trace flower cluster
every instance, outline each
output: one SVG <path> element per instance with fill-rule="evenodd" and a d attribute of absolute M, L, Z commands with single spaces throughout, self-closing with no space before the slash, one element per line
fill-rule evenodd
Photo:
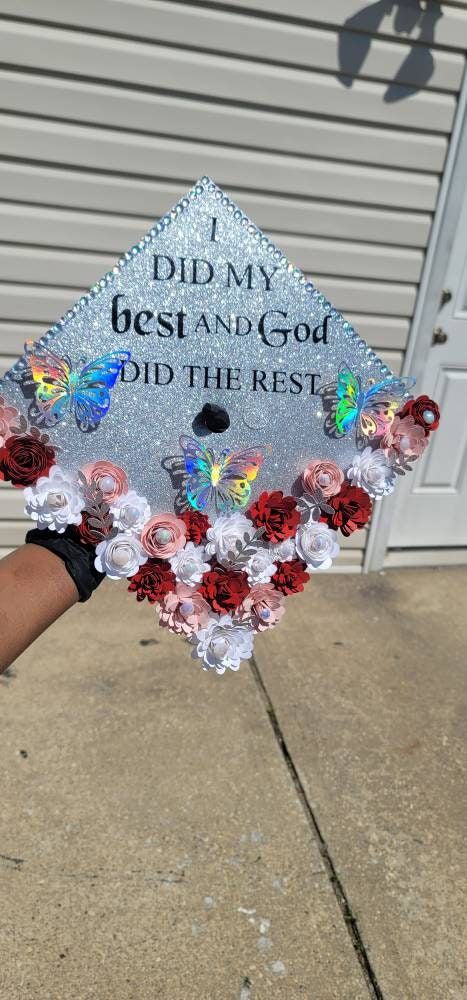
<path fill-rule="evenodd" d="M 302 591 L 312 571 L 329 568 L 339 549 L 336 530 L 321 522 L 302 523 L 298 498 L 280 491 L 262 492 L 247 510 L 220 514 L 211 524 L 206 515 L 191 510 L 178 516 L 169 513 L 152 516 L 140 532 L 139 541 L 149 557 L 130 577 L 129 590 L 135 593 L 139 601 L 146 599 L 158 609 L 160 626 L 187 638 L 193 645 L 193 656 L 200 659 L 204 668 L 221 674 L 227 669 L 237 670 L 241 660 L 251 656 L 255 634 L 271 629 L 282 619 L 285 597 Z M 336 465 L 330 472 L 337 489 L 342 483 L 344 477 Z M 114 544 L 115 540 L 107 543 L 107 550 Z"/>
<path fill-rule="evenodd" d="M 439 426 L 439 408 L 426 396 L 408 400 L 383 432 L 356 453 L 346 470 L 327 459 L 314 459 L 304 468 L 296 495 L 285 495 L 281 490 L 263 491 L 246 510 L 221 513 L 211 522 L 206 514 L 190 509 L 179 514 L 171 512 L 152 513 L 148 501 L 131 489 L 125 471 L 105 460 L 88 463 L 75 474 L 61 468 L 49 440 L 0 399 L 0 478 L 25 489 L 25 509 L 39 528 L 64 532 L 70 524 L 81 542 L 95 548 L 95 567 L 112 579 L 128 578 L 130 593 L 156 607 L 161 627 L 186 638 L 193 646 L 193 656 L 201 660 L 204 670 L 237 670 L 242 660 L 251 656 L 255 634 L 272 629 L 283 618 L 285 597 L 302 592 L 312 573 L 328 570 L 339 553 L 339 532 L 345 537 L 368 524 L 374 500 L 393 491 L 397 475 L 403 474 L 426 447 L 430 433 Z"/>

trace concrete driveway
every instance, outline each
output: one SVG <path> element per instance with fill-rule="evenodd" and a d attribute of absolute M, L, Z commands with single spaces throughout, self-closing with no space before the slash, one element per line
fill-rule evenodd
<path fill-rule="evenodd" d="M 76 607 L 28 651 L 0 682 L 2 769 L 0 863 L 0 1000 L 430 1000 L 465 1000 L 467 987 L 462 965 L 465 948 L 465 836 L 467 812 L 463 774 L 466 758 L 467 569 L 395 571 L 369 576 L 316 576 L 304 594 L 289 600 L 285 622 L 272 634 L 258 638 L 255 663 L 222 678 L 201 672 L 181 642 L 157 627 L 152 609 L 136 603 L 123 585 L 106 583 L 88 605 Z"/>

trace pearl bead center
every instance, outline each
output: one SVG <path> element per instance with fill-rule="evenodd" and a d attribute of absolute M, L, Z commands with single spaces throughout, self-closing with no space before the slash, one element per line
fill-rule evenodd
<path fill-rule="evenodd" d="M 99 483 L 100 488 L 104 493 L 113 491 L 115 487 L 116 483 L 114 477 L 110 475 L 105 475 L 100 478 Z"/>
<path fill-rule="evenodd" d="M 162 545 L 167 544 L 171 539 L 171 532 L 166 528 L 161 527 L 156 530 L 155 536 L 156 542 Z"/>
<path fill-rule="evenodd" d="M 48 495 L 48 505 L 51 510 L 57 510 L 61 509 L 66 506 L 66 498 L 64 494 L 59 492 L 50 492 Z"/>
<path fill-rule="evenodd" d="M 315 535 L 312 540 L 310 547 L 312 551 L 316 553 L 320 553 L 326 550 L 326 538 L 321 535 Z"/>
<path fill-rule="evenodd" d="M 139 513 L 138 509 L 134 506 L 130 505 L 125 505 L 121 510 L 121 519 L 125 524 L 129 526 L 133 526 L 138 521 Z"/>
<path fill-rule="evenodd" d="M 194 603 L 190 600 L 184 600 L 180 606 L 180 610 L 183 615 L 187 616 L 193 613 L 194 609 Z"/>
<path fill-rule="evenodd" d="M 227 653 L 229 649 L 229 643 L 226 638 L 221 636 L 222 637 L 217 637 L 212 640 L 211 647 L 214 654 L 217 658 L 223 658 Z"/>
<path fill-rule="evenodd" d="M 124 543 L 119 545 L 115 546 L 114 550 L 112 554 L 112 562 L 117 566 L 122 568 L 130 561 L 132 554 L 132 550 L 130 546 Z"/>

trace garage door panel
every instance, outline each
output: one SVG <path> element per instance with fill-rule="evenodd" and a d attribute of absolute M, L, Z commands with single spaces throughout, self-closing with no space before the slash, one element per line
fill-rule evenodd
<path fill-rule="evenodd" d="M 244 10 L 277 16 L 281 18 L 310 23 L 317 21 L 339 30 L 357 30 L 368 33 L 377 38 L 399 38 L 393 15 L 393 5 L 387 4 L 387 11 L 381 11 L 381 17 L 375 22 L 372 12 L 373 5 L 366 0 L 328 0 L 310 6 L 309 0 L 294 0 L 293 11 L 287 0 L 220 0 L 203 0 L 205 6 L 232 8 L 239 11 Z M 443 17 L 437 21 L 435 37 L 438 45 L 459 50 L 465 49 L 467 45 L 467 14 L 464 0 L 459 3 L 441 3 Z M 414 37 L 429 44 L 431 40 L 431 33 L 428 29 L 424 32 L 414 29 Z"/>
<path fill-rule="evenodd" d="M 81 80 L 67 79 L 3 69 L 0 73 L 0 109 L 12 112 L 114 127 L 145 132 L 152 135 L 164 134 L 193 140 L 201 136 L 205 141 L 262 149 L 348 161 L 357 161 L 418 170 L 437 171 L 443 167 L 447 145 L 446 136 L 385 129 L 369 123 L 364 125 L 358 123 L 308 115 L 282 114 L 266 109 L 259 110 L 231 104 L 227 107 L 199 99 L 188 99 L 169 93 L 150 93 Z"/>
<path fill-rule="evenodd" d="M 5 20 L 0 30 L 0 62 L 29 69 L 37 65 L 38 51 L 54 72 L 109 81 L 117 80 L 139 86 L 211 97 L 221 100 L 309 114 L 342 115 L 342 86 L 334 74 L 292 68 L 246 60 L 161 46 L 155 47 L 141 42 L 29 24 L 25 22 Z M 455 100 L 454 95 L 415 88 L 409 95 L 406 88 L 393 84 L 394 100 L 384 101 L 386 88 L 384 84 L 358 78 L 346 95 L 345 112 L 347 118 L 406 128 L 425 128 L 435 132 L 449 132 L 454 117 Z"/>
<path fill-rule="evenodd" d="M 415 282 L 419 278 L 422 262 L 420 251 L 400 250 L 365 244 L 327 240 L 307 240 L 286 236 L 276 237 L 279 241 L 280 248 L 296 266 L 309 273 L 318 272 L 346 276 L 351 266 L 354 276 L 388 280 Z M 69 286 L 76 281 L 83 287 L 90 286 L 116 264 L 116 255 L 84 251 L 0 244 L 0 276 L 3 281 L 13 281 L 21 274 L 31 283 Z M 135 239 L 141 236 L 141 232 L 135 234 Z"/>
<path fill-rule="evenodd" d="M 221 147 L 207 147 L 199 143 L 147 137 L 35 119 L 20 118 L 0 114 L 0 155 L 55 164 L 131 175 L 168 178 L 176 171 L 180 194 L 198 178 L 208 173 L 224 188 L 238 187 L 281 194 L 284 188 L 291 194 L 340 201 L 431 211 L 435 206 L 438 190 L 438 177 L 428 174 L 368 167 L 358 164 L 345 164 Z"/>
<path fill-rule="evenodd" d="M 338 206 L 330 202 L 305 201 L 298 199 L 267 198 L 239 193 L 242 206 L 261 228 L 269 234 L 301 234 L 394 245 L 398 247 L 409 246 L 415 248 L 424 246 L 432 219 L 429 214 L 366 208 L 359 209 L 349 205 Z M 155 202 L 153 215 L 139 216 L 121 215 L 122 201 L 116 197 L 115 212 L 77 211 L 52 207 L 50 201 L 55 195 L 52 176 L 45 206 L 20 202 L 0 201 L 0 241 L 81 248 L 119 253 L 152 226 L 154 219 L 165 213 L 169 204 L 165 193 L 159 195 Z M 30 195 L 30 186 L 26 189 L 16 175 L 15 189 L 27 199 Z M 11 173 L 17 175 L 18 169 L 10 165 Z"/>

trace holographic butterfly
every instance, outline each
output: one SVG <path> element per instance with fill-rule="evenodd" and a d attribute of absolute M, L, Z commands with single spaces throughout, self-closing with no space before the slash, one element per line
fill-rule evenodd
<path fill-rule="evenodd" d="M 364 442 L 384 434 L 392 422 L 405 397 L 415 383 L 415 379 L 390 376 L 379 382 L 372 382 L 363 390 L 360 378 L 346 366 L 339 372 L 337 381 L 321 388 L 320 392 L 326 414 L 325 423 L 325 432 L 331 437 L 343 437 L 355 428 L 357 441 Z"/>
<path fill-rule="evenodd" d="M 255 479 L 264 460 L 264 455 L 259 448 L 251 448 L 243 451 L 235 452 L 226 447 L 217 458 L 212 449 L 207 447 L 199 441 L 187 436 L 180 436 L 180 445 L 183 451 L 187 478 L 185 488 L 189 504 L 198 511 L 204 511 L 213 503 L 218 512 L 244 508 L 248 503 L 251 493 L 251 484 Z"/>
<path fill-rule="evenodd" d="M 67 356 L 61 357 L 46 348 L 29 341 L 25 346 L 24 357 L 13 377 L 19 382 L 24 396 L 32 399 L 29 409 L 29 419 L 34 425 L 51 427 L 63 420 L 68 413 L 73 413 L 78 427 L 84 433 L 95 431 L 110 408 L 111 394 L 124 363 L 130 359 L 130 351 L 116 351 L 110 352 L 88 363 L 82 358 L 80 370 L 73 370 L 73 364 Z"/>

